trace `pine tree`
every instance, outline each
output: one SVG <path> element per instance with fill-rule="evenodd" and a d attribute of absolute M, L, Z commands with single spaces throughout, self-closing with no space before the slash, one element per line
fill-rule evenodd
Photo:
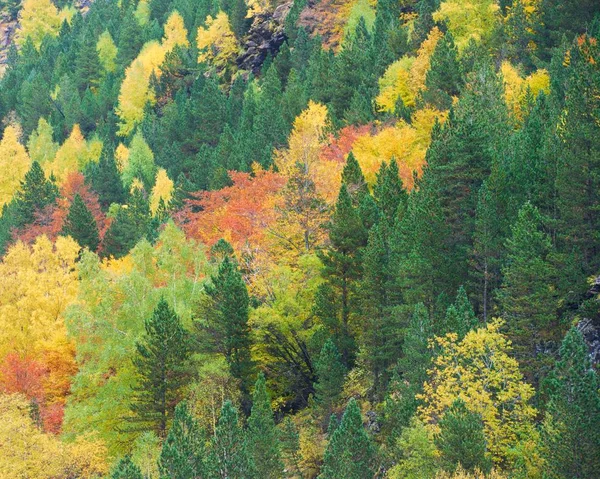
<path fill-rule="evenodd" d="M 211 283 L 206 285 L 205 289 L 209 302 L 206 312 L 206 323 L 199 325 L 201 330 L 209 335 L 208 341 L 211 341 L 216 351 L 224 355 L 229 367 L 232 376 L 240 381 L 240 386 L 244 399 L 244 408 L 249 409 L 247 405 L 254 366 L 251 358 L 250 349 L 251 345 L 250 330 L 248 323 L 249 315 L 249 298 L 247 288 L 235 259 L 231 256 L 225 255 L 218 269 L 217 274 L 211 277 Z"/>
<path fill-rule="evenodd" d="M 76 194 L 71 205 L 63 226 L 62 234 L 66 236 L 70 236 L 83 248 L 87 248 L 93 252 L 97 250 L 100 241 L 97 224 L 95 219 L 79 194 Z"/>
<path fill-rule="evenodd" d="M 544 374 L 544 362 L 551 360 L 546 354 L 539 352 L 547 350 L 545 343 L 552 340 L 556 334 L 556 320 L 557 302 L 554 284 L 557 274 L 552 262 L 552 245 L 549 236 L 545 233 L 540 212 L 530 203 L 526 203 L 519 212 L 517 220 L 512 229 L 512 237 L 506 242 L 507 256 L 507 263 L 503 270 L 503 279 L 502 286 L 498 293 L 498 298 L 503 318 L 506 322 L 507 335 L 513 342 L 515 356 L 519 361 L 526 376 L 530 381 L 534 381 Z"/>
<path fill-rule="evenodd" d="M 276 428 L 270 402 L 270 398 L 266 388 L 265 376 L 261 373 L 258 377 L 253 394 L 253 403 L 251 413 L 248 419 L 248 439 L 253 459 L 258 477 L 266 479 L 277 479 L 283 476 L 283 464 L 281 460 L 281 446 L 279 434 Z"/>
<path fill-rule="evenodd" d="M 348 193 L 352 199 L 352 203 L 354 207 L 358 207 L 365 196 L 370 195 L 368 184 L 366 182 L 360 166 L 353 153 L 351 151 L 347 157 L 346 162 L 342 171 L 342 182 L 346 187 Z"/>
<path fill-rule="evenodd" d="M 453 97 L 458 97 L 463 83 L 461 68 L 458 59 L 458 50 L 455 45 L 453 37 L 450 31 L 447 31 L 443 38 L 438 42 L 430 60 L 430 67 L 426 74 L 425 85 L 426 89 L 422 94 L 423 100 L 440 110 L 445 110 L 451 108 L 453 101 Z"/>
<path fill-rule="evenodd" d="M 144 479 L 140 470 L 131 460 L 130 456 L 124 456 L 115 467 L 110 477 L 112 479 Z"/>
<path fill-rule="evenodd" d="M 459 464 L 466 472 L 473 472 L 478 470 L 487 474 L 492 466 L 491 461 L 486 451 L 486 440 L 483 428 L 483 423 L 479 415 L 467 409 L 464 401 L 457 399 L 450 407 L 439 422 L 440 433 L 435 438 L 436 445 L 441 454 L 442 465 L 445 470 L 453 473 Z"/>
<path fill-rule="evenodd" d="M 363 426 L 360 408 L 354 398 L 348 403 L 340 424 L 331 437 L 324 456 L 324 462 L 318 479 L 363 479 L 373 477 L 375 473 L 375 449 L 368 435 Z"/>
<path fill-rule="evenodd" d="M 367 233 L 357 211 L 352 205 L 352 201 L 346 186 L 342 184 L 329 227 L 330 249 L 324 253 L 320 255 L 324 265 L 324 276 L 340 296 L 340 314 L 343 337 L 351 337 L 349 324 L 351 313 L 356 310 L 355 305 L 356 288 L 362 274 L 361 261 L 361 250 L 367 243 Z M 345 349 L 341 351 L 344 363 L 349 364 L 355 352 Z M 345 340 L 343 344 L 349 344 Z"/>
<path fill-rule="evenodd" d="M 398 166 L 395 158 L 391 158 L 389 165 L 383 162 L 377 175 L 377 180 L 374 189 L 374 196 L 377 202 L 379 209 L 388 222 L 390 226 L 394 225 L 395 221 L 403 216 L 407 206 L 408 195 L 399 176 Z"/>
<path fill-rule="evenodd" d="M 137 375 L 137 381 L 134 387 L 134 399 L 131 405 L 131 409 L 134 414 L 132 422 L 140 427 L 152 429 L 159 437 L 165 437 L 168 428 L 172 420 L 175 407 L 182 398 L 182 390 L 189 382 L 191 378 L 188 362 L 192 351 L 189 333 L 183 328 L 179 318 L 164 299 L 161 298 L 152 315 L 145 323 L 146 335 L 142 341 L 136 344 L 137 353 L 133 360 Z"/>
<path fill-rule="evenodd" d="M 213 478 L 228 479 L 259 479 L 255 472 L 255 467 L 248 446 L 246 436 L 243 429 L 239 426 L 238 412 L 230 401 L 226 401 L 223 405 L 221 412 L 211 444 L 211 450 L 209 458 L 209 477 Z"/>
<path fill-rule="evenodd" d="M 40 211 L 46 206 L 54 202 L 58 194 L 57 188 L 51 180 L 47 180 L 40 164 L 34 161 L 21 184 L 20 190 L 15 194 L 17 225 L 19 226 L 33 222 L 35 211 Z"/>
<path fill-rule="evenodd" d="M 597 371 L 590 365 L 587 346 L 580 331 L 572 327 L 567 333 L 560 349 L 560 358 L 548 381 L 551 392 L 542 434 L 548 477 L 554 479 L 580 479 L 596 477 L 600 468 L 600 457 L 597 453 L 600 449 L 600 398 L 597 392 L 600 386 Z"/>
<path fill-rule="evenodd" d="M 176 405 L 173 422 L 162 448 L 159 463 L 160 479 L 208 479 L 205 462 L 206 458 L 206 450 L 204 433 L 188 409 L 187 404 L 183 402 Z"/>
<path fill-rule="evenodd" d="M 325 343 L 321 351 L 318 359 L 315 365 L 318 381 L 315 385 L 315 399 L 322 412 L 321 416 L 325 418 L 329 416 L 333 408 L 340 398 L 345 379 L 346 369 L 344 365 L 340 354 L 332 339 L 328 339 Z"/>
<path fill-rule="evenodd" d="M 447 308 L 444 322 L 438 326 L 437 335 L 442 336 L 448 333 L 456 333 L 460 340 L 472 329 L 477 325 L 477 319 L 464 287 L 462 285 L 458 290 L 455 302 Z"/>
<path fill-rule="evenodd" d="M 88 88 L 96 88 L 99 84 L 102 66 L 101 66 L 96 46 L 95 38 L 91 36 L 84 36 L 81 44 L 77 50 L 77 56 L 75 62 L 75 76 L 78 88 L 80 93 L 84 93 Z"/>
<path fill-rule="evenodd" d="M 126 192 L 123 186 L 121 179 L 114 157 L 114 150 L 105 145 L 98 163 L 91 162 L 86 170 L 86 181 L 98 195 L 100 204 L 105 212 L 113 203 L 122 204 L 126 202 Z"/>

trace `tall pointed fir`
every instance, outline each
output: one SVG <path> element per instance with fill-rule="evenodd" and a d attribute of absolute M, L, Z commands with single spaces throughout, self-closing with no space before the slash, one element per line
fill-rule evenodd
<path fill-rule="evenodd" d="M 282 452 L 280 438 L 275 423 L 269 395 L 266 389 L 266 383 L 264 374 L 260 373 L 256 382 L 253 394 L 253 401 L 251 413 L 248 419 L 247 426 L 248 440 L 250 449 L 256 469 L 257 477 L 268 479 L 277 479 L 283 476 L 283 472 L 284 466 L 281 459 Z"/>
<path fill-rule="evenodd" d="M 249 394 L 254 369 L 250 351 L 251 343 L 249 321 L 249 298 L 247 288 L 234 257 L 225 254 L 219 266 L 217 273 L 211 277 L 211 282 L 205 286 L 205 291 L 209 301 L 204 311 L 206 317 L 204 323 L 198 323 L 201 332 L 207 333 L 207 340 L 211 342 L 215 350 L 224 355 L 233 377 L 239 380 L 243 398 L 244 411 L 249 412 Z"/>
<path fill-rule="evenodd" d="M 87 248 L 94 253 L 97 249 L 100 241 L 97 224 L 95 219 L 79 194 L 76 194 L 71 205 L 63 226 L 62 234 L 66 236 L 70 236 L 83 248 Z"/>
<path fill-rule="evenodd" d="M 370 194 L 368 185 L 365 179 L 361 168 L 357 160 L 352 151 L 348 155 L 341 175 L 342 182 L 346 187 L 346 189 L 352 200 L 352 205 L 358 208 L 363 198 L 363 197 Z"/>
<path fill-rule="evenodd" d="M 223 479 L 258 479 L 254 463 L 249 450 L 245 432 L 239 423 L 238 412 L 230 401 L 226 401 L 223 405 L 211 444 L 211 450 L 209 456 L 209 477 Z"/>
<path fill-rule="evenodd" d="M 543 449 L 546 461 L 548 477 L 553 479 L 582 478 L 596 477 L 600 468 L 600 457 L 597 453 L 600 449 L 600 397 L 598 393 L 600 382 L 597 371 L 590 364 L 587 345 L 580 331 L 572 327 L 567 333 L 560 349 L 560 359 L 549 378 L 550 397 L 542 432 Z"/>
<path fill-rule="evenodd" d="M 553 250 L 550 238 L 543 229 L 542 219 L 538 210 L 530 203 L 526 203 L 519 212 L 517 220 L 512 229 L 512 236 L 506 243 L 507 254 L 506 265 L 503 269 L 503 282 L 498 294 L 501 315 L 506 322 L 506 333 L 513 343 L 514 354 L 528 380 L 535 382 L 545 373 L 551 358 L 548 353 L 547 343 L 552 342 L 560 332 L 557 329 L 557 302 L 555 285 L 557 274 L 552 259 Z"/>
<path fill-rule="evenodd" d="M 389 163 L 383 162 L 377 175 L 377 180 L 374 189 L 374 196 L 380 211 L 390 227 L 399 219 L 404 216 L 408 199 L 408 194 L 405 189 L 399 176 L 399 170 L 396 160 L 392 157 Z"/>
<path fill-rule="evenodd" d="M 172 425 L 164 442 L 159 460 L 159 471 L 161 479 L 209 479 L 206 463 L 206 450 L 204 433 L 190 412 L 185 402 L 181 402 L 176 406 Z"/>
<path fill-rule="evenodd" d="M 345 379 L 346 371 L 340 354 L 332 339 L 328 339 L 325 343 L 315 364 L 317 376 L 317 382 L 315 385 L 315 399 L 321 413 L 321 418 L 328 418 L 340 398 Z"/>
<path fill-rule="evenodd" d="M 160 299 L 151 317 L 147 319 L 145 324 L 146 334 L 142 341 L 136 344 L 136 354 L 133 360 L 137 377 L 133 390 L 133 400 L 130 406 L 133 416 L 130 420 L 134 430 L 143 430 L 150 429 L 163 439 L 171 423 L 176 405 L 182 400 L 184 387 L 191 381 L 191 372 L 189 368 L 189 360 L 192 351 L 189 333 L 182 326 L 179 318 L 164 299 Z"/>
<path fill-rule="evenodd" d="M 319 479 L 363 479 L 373 477 L 376 471 L 375 462 L 376 451 L 374 446 L 363 426 L 360 408 L 354 398 L 348 403 L 340 424 L 335 430 L 326 449 Z"/>
<path fill-rule="evenodd" d="M 460 341 L 470 330 L 475 328 L 477 324 L 477 319 L 464 287 L 461 285 L 458 290 L 455 302 L 447 308 L 443 323 L 437 325 L 437 335 L 442 336 L 448 333 L 456 333 Z"/>
<path fill-rule="evenodd" d="M 126 456 L 118 462 L 114 468 L 111 474 L 110 479 L 143 479 L 142 473 L 138 466 L 134 464 L 129 456 Z"/>

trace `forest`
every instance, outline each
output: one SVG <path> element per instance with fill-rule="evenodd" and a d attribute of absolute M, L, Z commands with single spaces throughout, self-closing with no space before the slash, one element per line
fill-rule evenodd
<path fill-rule="evenodd" d="M 597 0 L 0 0 L 0 479 L 600 479 L 600 4 Z"/>

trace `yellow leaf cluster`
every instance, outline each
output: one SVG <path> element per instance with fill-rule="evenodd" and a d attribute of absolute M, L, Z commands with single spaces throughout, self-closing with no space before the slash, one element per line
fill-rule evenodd
<path fill-rule="evenodd" d="M 96 47 L 100 63 L 106 72 L 114 72 L 116 68 L 116 64 L 115 62 L 118 52 L 118 50 L 108 30 L 105 30 L 99 37 Z"/>
<path fill-rule="evenodd" d="M 140 26 L 146 26 L 150 19 L 151 9 L 148 0 L 140 0 L 136 8 L 134 15 L 137 21 Z"/>
<path fill-rule="evenodd" d="M 10 248 L 0 266 L 0 357 L 4 357 L 9 351 L 36 356 L 51 342 L 66 336 L 62 315 L 67 306 L 76 298 L 78 287 L 75 264 L 79 251 L 79 246 L 70 238 L 59 237 L 54 245 L 44 236 L 40 236 L 32 247 L 19 242 Z"/>
<path fill-rule="evenodd" d="M 550 78 L 547 70 L 543 69 L 538 70 L 525 78 L 521 77 L 517 69 L 506 60 L 501 67 L 501 71 L 504 82 L 504 94 L 506 103 L 510 110 L 518 121 L 523 120 L 523 109 L 526 105 L 528 93 L 535 98 L 541 92 L 548 93 L 550 88 Z"/>
<path fill-rule="evenodd" d="M 168 53 L 177 45 L 187 45 L 187 35 L 182 18 L 178 12 L 174 11 L 169 17 L 165 25 L 165 36 L 162 42 L 152 41 L 145 44 L 138 56 L 126 70 L 124 79 L 120 89 L 119 102 L 116 112 L 120 120 L 118 135 L 123 136 L 129 136 L 143 119 L 145 105 L 148 103 L 153 104 L 156 96 L 150 87 L 150 81 L 152 74 L 160 78 L 160 67 Z"/>
<path fill-rule="evenodd" d="M 499 17 L 499 6 L 496 0 L 447 0 L 441 4 L 439 9 L 433 15 L 435 22 L 446 22 L 455 40 L 455 43 L 459 51 L 463 51 L 471 39 L 476 41 L 480 41 L 485 38 L 492 32 Z"/>
<path fill-rule="evenodd" d="M 0 176 L 0 207 L 9 202 L 12 198 L 14 194 L 19 188 L 20 184 L 31 165 L 30 159 L 24 146 L 19 142 L 20 130 L 16 125 L 10 125 L 5 128 L 3 136 L 0 142 Z"/>
<path fill-rule="evenodd" d="M 502 474 L 496 470 L 492 470 L 489 474 L 485 474 L 477 470 L 472 473 L 466 472 L 459 464 L 455 472 L 451 473 L 445 471 L 441 471 L 436 475 L 436 479 L 506 479 L 506 476 Z"/>
<path fill-rule="evenodd" d="M 82 134 L 79 125 L 75 124 L 73 128 L 71 134 L 59 148 L 53 160 L 44 163 L 43 167 L 47 176 L 54 175 L 60 185 L 66 180 L 69 174 L 83 169 L 89 162 L 98 161 L 102 148 L 102 142 L 97 139 L 91 140 L 88 144 Z"/>
<path fill-rule="evenodd" d="M 199 27 L 197 32 L 198 60 L 199 63 L 206 62 L 210 63 L 220 70 L 225 69 L 232 60 L 237 56 L 239 49 L 237 41 L 231 28 L 228 16 L 225 12 L 221 11 L 213 18 L 210 14 L 206 19 L 205 22 L 206 27 Z"/>
<path fill-rule="evenodd" d="M 431 132 L 436 120 L 444 122 L 446 114 L 433 109 L 424 109 L 414 112 L 412 124 L 400 121 L 394 126 L 385 127 L 377 133 L 373 135 L 368 134 L 357 139 L 354 144 L 352 150 L 363 172 L 368 183 L 373 184 L 376 178 L 376 174 L 383 161 L 389 162 L 393 157 L 396 161 L 405 187 L 412 188 L 413 180 L 413 172 L 420 173 L 425 161 L 425 155 L 431 139 Z"/>
<path fill-rule="evenodd" d="M 60 146 L 53 140 L 53 128 L 43 117 L 39 119 L 37 129 L 32 132 L 27 143 L 27 148 L 32 161 L 36 161 L 42 165 L 47 162 L 53 160 Z"/>
<path fill-rule="evenodd" d="M 150 208 L 153 215 L 157 213 L 161 198 L 166 206 L 168 205 L 172 196 L 174 188 L 174 183 L 169 177 L 166 171 L 162 168 L 160 168 L 157 173 L 155 183 L 151 193 L 150 202 Z"/>
<path fill-rule="evenodd" d="M 425 79 L 430 66 L 430 59 L 439 40 L 443 37 L 443 33 L 435 26 L 419 49 L 416 57 L 405 56 L 390 65 L 379 82 L 380 93 L 376 99 L 376 103 L 381 111 L 394 112 L 398 99 L 401 98 L 405 106 L 410 107 L 414 106 L 417 96 L 421 90 L 425 89 Z"/>
<path fill-rule="evenodd" d="M 45 479 L 76 477 L 83 479 L 91 479 L 103 476 L 109 471 L 106 462 L 107 450 L 102 442 L 81 437 L 72 443 L 62 442 L 58 437 L 41 432 L 31 418 L 29 402 L 22 395 L 0 395 L 0 478 Z"/>
<path fill-rule="evenodd" d="M 120 142 L 115 151 L 115 158 L 118 170 L 122 173 L 126 168 L 128 164 L 129 160 L 129 148 Z"/>
<path fill-rule="evenodd" d="M 22 46 L 29 37 L 35 46 L 38 50 L 45 36 L 49 36 L 56 37 L 60 31 L 61 19 L 58 10 L 50 0 L 24 0 L 19 15 L 19 21 L 20 27 L 15 40 L 18 46 Z"/>
<path fill-rule="evenodd" d="M 503 321 L 495 320 L 484 327 L 469 332 L 462 341 L 457 341 L 457 335 L 452 333 L 435 340 L 441 352 L 434 360 L 432 369 L 428 371 L 428 380 L 424 385 L 423 394 L 418 397 L 424 402 L 420 409 L 421 418 L 437 432 L 437 423 L 451 404 L 458 398 L 462 399 L 470 410 L 481 415 L 490 453 L 496 464 L 507 461 L 511 450 L 534 433 L 532 423 L 537 411 L 528 403 L 534 393 L 533 387 L 524 382 L 516 360 L 509 356 L 511 349 L 510 342 L 499 332 Z"/>

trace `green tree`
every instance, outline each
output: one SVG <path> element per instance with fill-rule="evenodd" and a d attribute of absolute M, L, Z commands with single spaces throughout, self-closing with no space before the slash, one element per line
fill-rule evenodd
<path fill-rule="evenodd" d="M 331 337 L 325 343 L 316 362 L 315 367 L 318 379 L 315 385 L 316 401 L 322 412 L 322 417 L 328 418 L 333 408 L 340 398 L 345 379 L 346 369 L 344 365 L 340 354 Z"/>
<path fill-rule="evenodd" d="M 449 333 L 456 333 L 460 340 L 472 329 L 477 325 L 477 319 L 464 287 L 460 286 L 454 303 L 448 307 L 443 323 L 438 326 L 437 335 L 443 335 Z"/>
<path fill-rule="evenodd" d="M 346 162 L 342 171 L 342 183 L 345 184 L 348 193 L 352 199 L 352 203 L 354 207 L 358 207 L 360 204 L 363 197 L 370 194 L 368 185 L 365 179 L 360 166 L 353 153 L 351 151 L 347 157 Z"/>
<path fill-rule="evenodd" d="M 547 350 L 544 344 L 556 337 L 557 299 L 554 285 L 557 275 L 552 259 L 553 248 L 549 236 L 543 229 L 542 219 L 538 210 L 529 201 L 520 210 L 516 221 L 512 228 L 512 236 L 506 242 L 507 255 L 506 264 L 502 271 L 504 276 L 501 288 L 498 292 L 498 298 L 503 318 L 506 322 L 507 335 L 512 340 L 516 359 L 520 362 L 523 372 L 530 381 L 534 381 L 544 374 L 544 365 L 552 359 L 542 352 Z"/>
<path fill-rule="evenodd" d="M 256 382 L 253 394 L 253 403 L 251 413 L 248 419 L 248 440 L 256 469 L 257 477 L 268 479 L 277 479 L 283 476 L 283 464 L 281 460 L 281 446 L 279 434 L 276 428 L 270 402 L 270 398 L 266 388 L 266 383 L 264 374 L 260 373 Z"/>
<path fill-rule="evenodd" d="M 19 226 L 30 223 L 34 220 L 34 216 L 37 211 L 41 211 L 44 207 L 54 202 L 58 195 L 58 190 L 55 184 L 51 180 L 47 180 L 40 164 L 34 161 L 21 184 L 21 188 L 15 195 L 15 199 L 17 215 L 17 225 Z"/>
<path fill-rule="evenodd" d="M 176 406 L 172 425 L 163 445 L 159 461 L 160 479 L 207 479 L 206 463 L 206 450 L 204 433 L 190 412 L 185 402 L 181 402 Z"/>
<path fill-rule="evenodd" d="M 460 90 L 463 85 L 462 71 L 458 59 L 458 50 L 455 45 L 453 37 L 450 31 L 447 31 L 442 39 L 438 42 L 430 60 L 430 67 L 426 74 L 425 85 L 426 88 L 422 95 L 423 100 L 440 110 L 444 110 L 449 109 L 452 105 L 454 97 L 458 97 Z"/>
<path fill-rule="evenodd" d="M 560 349 L 560 359 L 549 378 L 550 395 L 542 435 L 548 477 L 554 479 L 579 479 L 596 477 L 600 467 L 600 457 L 597 453 L 600 449 L 600 397 L 598 393 L 600 385 L 597 372 L 589 363 L 588 348 L 580 331 L 572 327 L 567 333 Z"/>
<path fill-rule="evenodd" d="M 319 479 L 362 479 L 374 477 L 376 470 L 375 460 L 376 454 L 374 446 L 363 426 L 360 409 L 354 397 L 348 404 L 339 426 L 335 429 L 325 452 L 324 460 Z"/>
<path fill-rule="evenodd" d="M 114 149 L 111 149 L 105 145 L 98 163 L 91 162 L 86 169 L 86 181 L 98 195 L 101 207 L 106 211 L 112 203 L 123 204 L 126 200 L 126 195 L 114 157 Z"/>
<path fill-rule="evenodd" d="M 252 457 L 248 447 L 246 436 L 244 431 L 240 426 L 238 416 L 238 412 L 230 401 L 226 401 L 223 405 L 219 419 L 211 445 L 211 450 L 209 458 L 209 477 L 224 479 L 252 479 L 256 477 L 256 471 Z"/>
<path fill-rule="evenodd" d="M 139 467 L 134 464 L 129 456 L 125 456 L 124 458 L 119 461 L 113 470 L 110 477 L 112 479 L 143 479 L 143 477 Z"/>
<path fill-rule="evenodd" d="M 219 266 L 217 273 L 211 277 L 211 282 L 204 287 L 208 300 L 204 311 L 206 316 L 204 323 L 198 323 L 201 331 L 205 334 L 215 350 L 224 355 L 229 367 L 232 376 L 240 381 L 240 387 L 245 400 L 244 409 L 248 410 L 249 394 L 254 368 L 250 353 L 251 341 L 249 323 L 249 298 L 247 288 L 235 259 L 231 256 L 225 255 Z"/>
<path fill-rule="evenodd" d="M 383 162 L 377 175 L 377 180 L 374 189 L 374 195 L 378 206 L 383 216 L 387 221 L 390 227 L 394 225 L 395 221 L 403 216 L 405 212 L 408 198 L 408 195 L 399 176 L 398 166 L 395 158 L 391 158 L 389 165 Z"/>
<path fill-rule="evenodd" d="M 464 402 L 458 399 L 450 407 L 439 422 L 440 432 L 435 438 L 435 443 L 441 454 L 442 467 L 453 474 L 459 464 L 465 470 L 469 472 L 480 471 L 488 474 L 492 464 L 486 450 L 486 439 L 484 434 L 483 423 L 479 415 L 467 409 Z"/>
<path fill-rule="evenodd" d="M 70 236 L 83 248 L 87 247 L 91 251 L 96 251 L 100 242 L 97 224 L 95 219 L 83 200 L 79 194 L 76 194 L 71 205 L 62 229 L 62 234 L 66 236 Z"/>
<path fill-rule="evenodd" d="M 140 428 L 150 428 L 160 437 L 164 438 L 173 417 L 174 409 L 183 396 L 183 389 L 190 383 L 191 375 L 188 362 L 192 351 L 189 333 L 182 326 L 179 318 L 164 299 L 161 299 L 150 318 L 145 322 L 146 334 L 143 340 L 136 344 L 136 355 L 133 360 L 137 375 L 137 380 L 133 389 L 134 393 L 131 409 L 134 415 L 131 421 Z"/>

